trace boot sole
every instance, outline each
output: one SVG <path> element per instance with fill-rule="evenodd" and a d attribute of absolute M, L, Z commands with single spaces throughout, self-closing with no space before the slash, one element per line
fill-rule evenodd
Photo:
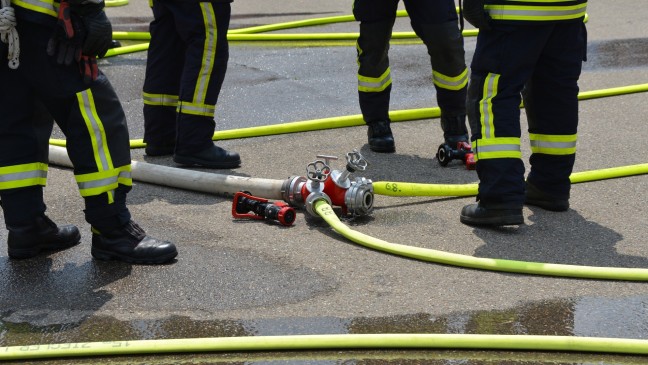
<path fill-rule="evenodd" d="M 513 215 L 507 216 L 489 217 L 475 218 L 463 215 L 460 215 L 460 222 L 468 225 L 481 226 L 499 226 L 516 225 L 520 225 L 524 224 L 524 217 L 521 215 Z"/>
<path fill-rule="evenodd" d="M 241 163 L 240 159 L 236 161 L 230 162 L 217 162 L 206 160 L 197 159 L 192 157 L 187 157 L 176 155 L 173 158 L 174 162 L 182 165 L 191 166 L 196 166 L 212 168 L 219 169 L 228 169 L 240 167 Z"/>
<path fill-rule="evenodd" d="M 12 259 L 26 259 L 31 258 L 37 256 L 42 253 L 51 253 L 60 251 L 68 249 L 75 246 L 79 244 L 81 240 L 80 233 L 72 240 L 54 246 L 50 244 L 43 244 L 35 246 L 31 248 L 27 249 L 8 248 L 8 256 Z"/>
<path fill-rule="evenodd" d="M 95 259 L 105 261 L 121 261 L 133 264 L 163 264 L 169 262 L 177 256 L 177 251 L 161 256 L 153 258 L 145 258 L 139 259 L 128 256 L 117 254 L 113 252 L 96 249 L 92 247 L 91 254 Z"/>

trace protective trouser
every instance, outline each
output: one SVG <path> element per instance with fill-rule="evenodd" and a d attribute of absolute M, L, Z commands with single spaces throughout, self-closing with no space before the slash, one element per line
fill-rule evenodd
<path fill-rule="evenodd" d="M 215 128 L 214 115 L 219 94 L 225 77 L 229 55 L 227 36 L 232 4 L 215 1 L 194 2 L 167 0 L 156 0 L 153 4 L 154 19 L 150 24 L 151 41 L 149 46 L 145 80 L 143 90 L 145 130 L 144 142 L 160 145 L 176 145 L 176 151 L 188 154 L 199 152 L 213 145 L 212 139 Z"/>
<path fill-rule="evenodd" d="M 432 67 L 432 77 L 437 94 L 437 102 L 445 117 L 465 116 L 466 87 L 468 82 L 468 73 L 464 57 L 463 39 L 457 24 L 457 16 L 454 0 L 403 0 L 415 32 L 423 41 L 427 47 Z M 395 20 L 399 0 L 355 0 L 353 11 L 356 20 L 360 21 L 360 35 L 357 42 L 359 103 L 365 122 L 388 120 L 390 95 L 392 82 L 388 54 L 392 30 Z M 446 126 L 453 135 L 466 134 L 465 124 L 462 118 L 459 126 Z"/>
<path fill-rule="evenodd" d="M 520 147 L 520 107 L 523 95 L 528 122 L 531 147 L 529 182 L 544 192 L 559 198 L 569 198 L 570 177 L 575 159 L 578 118 L 578 80 L 586 53 L 586 28 L 581 20 L 565 23 L 538 23 L 531 25 L 515 25 L 493 22 L 491 31 L 480 32 L 471 68 L 472 72 L 468 93 L 467 108 L 476 160 L 476 169 L 480 180 L 478 196 L 481 203 L 487 206 L 521 207 L 524 203 L 525 189 L 524 174 L 525 170 Z"/>
<path fill-rule="evenodd" d="M 0 109 L 3 113 L 0 123 L 0 195 L 4 212 L 5 222 L 8 227 L 26 225 L 45 212 L 42 190 L 46 183 L 48 164 L 48 142 L 55 120 L 66 137 L 68 153 L 74 167 L 74 174 L 81 195 L 85 201 L 85 217 L 90 224 L 100 230 L 120 227 L 131 219 L 126 204 L 126 193 L 131 189 L 129 136 L 123 109 L 111 85 L 102 73 L 89 88 L 83 83 L 76 64 L 61 66 L 46 54 L 47 42 L 54 29 L 48 27 L 18 19 L 18 28 L 21 44 L 20 67 L 16 70 L 9 69 L 6 62 L 0 62 Z"/>

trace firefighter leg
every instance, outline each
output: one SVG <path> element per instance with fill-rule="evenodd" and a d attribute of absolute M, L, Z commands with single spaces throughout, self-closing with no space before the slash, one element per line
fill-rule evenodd
<path fill-rule="evenodd" d="M 176 32 L 173 14 L 167 7 L 165 1 L 155 1 L 153 7 L 154 20 L 150 24 L 151 41 L 148 49 L 145 79 L 143 89 L 144 140 L 146 144 L 145 153 L 150 156 L 160 156 L 173 154 L 176 143 L 176 111 L 179 96 L 181 74 L 184 62 L 185 45 Z"/>
<path fill-rule="evenodd" d="M 575 160 L 578 118 L 578 82 L 586 50 L 585 25 L 580 22 L 556 25 L 541 55 L 532 78 L 527 83 L 523 92 L 525 110 L 527 115 L 532 155 L 530 159 L 531 166 L 527 181 L 526 203 L 554 211 L 564 211 L 569 208 L 570 178 Z"/>
<path fill-rule="evenodd" d="M 187 46 L 185 61 L 181 79 L 181 86 L 177 111 L 177 143 L 174 161 L 182 165 L 224 169 L 240 167 L 241 161 L 238 153 L 227 151 L 215 145 L 212 140 L 215 128 L 214 115 L 219 94 L 226 72 L 229 55 L 227 36 L 231 11 L 231 4 L 213 1 L 199 2 L 178 2 L 174 1 L 167 4 L 174 14 L 177 31 Z"/>
<path fill-rule="evenodd" d="M 368 141 L 370 149 L 376 152 L 384 152 L 389 153 L 395 151 L 395 143 L 390 126 L 389 109 L 391 86 L 391 78 L 388 55 L 389 45 L 394 19 L 386 21 L 376 22 L 360 22 L 360 35 L 357 41 L 358 67 L 358 86 L 359 102 L 363 117 L 368 127 Z"/>
<path fill-rule="evenodd" d="M 0 198 L 8 234 L 8 254 L 10 258 L 17 259 L 29 258 L 45 252 L 69 248 L 80 242 L 80 235 L 76 226 L 68 225 L 59 227 L 45 215 L 46 208 L 43 198 L 43 188 L 47 179 L 48 141 L 52 129 L 53 121 L 51 117 L 29 89 L 20 75 L 30 65 L 22 63 L 20 70 L 9 70 L 6 64 L 0 65 L 0 77 L 3 81 L 0 85 L 3 97 L 0 101 L 0 108 L 5 111 L 0 126 Z"/>

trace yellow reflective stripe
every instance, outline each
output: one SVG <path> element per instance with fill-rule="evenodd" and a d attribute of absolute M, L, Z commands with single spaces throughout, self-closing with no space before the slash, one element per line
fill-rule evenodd
<path fill-rule="evenodd" d="M 516 137 L 494 137 L 496 138 L 478 139 L 473 143 L 474 154 L 475 160 L 482 159 L 509 158 L 516 158 L 521 159 L 522 155 L 520 145 L 520 138 Z"/>
<path fill-rule="evenodd" d="M 194 91 L 193 102 L 197 104 L 201 104 L 205 102 L 206 95 L 214 65 L 217 42 L 217 25 L 216 18 L 212 4 L 208 2 L 200 2 L 201 10 L 203 15 L 203 19 L 205 30 L 205 41 L 203 47 L 203 56 L 199 73 L 197 79 L 196 86 Z"/>
<path fill-rule="evenodd" d="M 92 143 L 94 156 L 98 171 L 112 170 L 113 166 L 109 150 L 108 151 L 107 141 L 103 124 L 97 113 L 91 88 L 87 90 L 77 93 L 77 97 L 81 113 L 86 124 Z"/>
<path fill-rule="evenodd" d="M 10 2 L 16 6 L 20 7 L 37 12 L 49 15 L 56 17 L 58 16 L 58 3 L 56 3 L 52 0 L 13 0 Z"/>
<path fill-rule="evenodd" d="M 10 189 L 24 187 L 41 185 L 42 186 L 46 185 L 48 166 L 47 164 L 38 162 L 40 163 L 31 163 L 4 167 L 0 167 L 0 190 Z"/>
<path fill-rule="evenodd" d="M 143 92 L 143 101 L 145 105 L 162 106 L 171 106 L 176 107 L 178 104 L 179 96 L 175 95 L 161 94 L 155 94 Z"/>
<path fill-rule="evenodd" d="M 569 135 L 554 135 L 530 134 L 530 144 L 532 153 L 536 153 L 552 155 L 566 155 L 575 154 L 576 150 L 577 134 Z"/>
<path fill-rule="evenodd" d="M 194 115 L 213 117 L 215 112 L 216 107 L 215 105 L 199 104 L 180 101 L 178 106 L 176 110 L 178 113 Z"/>
<path fill-rule="evenodd" d="M 454 77 L 448 76 L 435 71 L 434 70 L 432 78 L 435 85 L 441 88 L 455 91 L 463 89 L 467 85 L 468 81 L 468 70 L 466 67 L 463 72 L 459 75 Z"/>
<path fill-rule="evenodd" d="M 485 8 L 488 12 L 491 18 L 495 20 L 511 20 L 534 21 L 550 21 L 576 19 L 584 17 L 586 13 L 587 3 L 573 5 L 541 6 L 525 5 L 521 6 L 509 5 L 485 5 Z"/>
<path fill-rule="evenodd" d="M 91 173 L 75 175 L 75 179 L 77 183 L 81 196 L 85 197 L 98 195 L 106 192 L 110 192 L 116 189 L 120 183 L 125 185 L 132 186 L 131 165 L 126 165 L 119 168 Z"/>
<path fill-rule="evenodd" d="M 495 130 L 493 122 L 494 121 L 494 117 L 492 109 L 492 100 L 497 96 L 498 86 L 500 75 L 498 74 L 489 73 L 485 79 L 482 94 L 482 98 L 479 102 L 480 115 L 481 131 L 482 138 L 493 138 L 495 135 Z"/>
<path fill-rule="evenodd" d="M 365 92 L 379 92 L 384 90 L 392 83 L 391 76 L 390 68 L 388 67 L 382 75 L 378 77 L 369 77 L 358 74 L 358 90 Z"/>

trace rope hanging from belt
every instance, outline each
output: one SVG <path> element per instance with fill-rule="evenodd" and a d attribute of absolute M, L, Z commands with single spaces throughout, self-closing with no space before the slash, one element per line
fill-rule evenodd
<path fill-rule="evenodd" d="M 0 8 L 0 40 L 4 43 L 8 43 L 8 66 L 12 69 L 17 69 L 19 65 L 19 58 L 20 50 L 18 33 L 16 29 L 16 19 L 13 7 L 9 6 L 11 5 L 10 0 L 0 0 L 1 7 Z"/>

